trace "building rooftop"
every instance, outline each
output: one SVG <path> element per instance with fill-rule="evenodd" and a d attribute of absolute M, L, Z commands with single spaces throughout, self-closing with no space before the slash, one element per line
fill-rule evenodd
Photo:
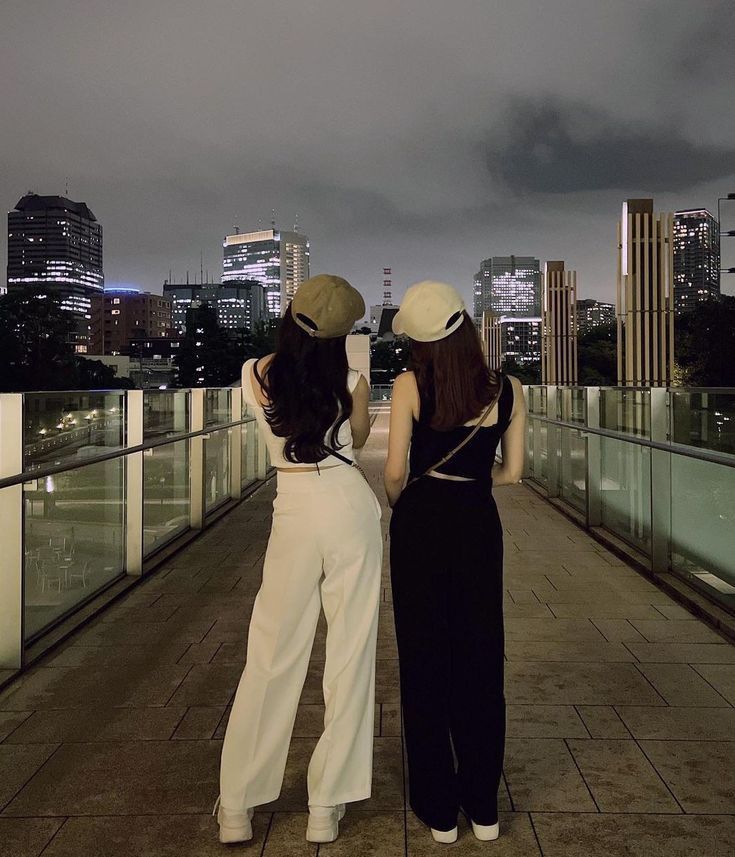
<path fill-rule="evenodd" d="M 501 839 L 486 852 L 521 857 L 617 857 L 696 854 L 724 857 L 735 852 L 735 648 L 615 556 L 524 484 L 496 490 L 505 532 L 506 693 L 508 702 L 508 740 L 501 794 Z M 260 579 L 274 490 L 272 480 L 206 531 L 121 600 L 0 694 L 0 837 L 6 853 L 26 857 L 90 854 L 222 855 L 211 810 L 218 791 L 218 762 L 229 709 L 244 662 L 247 626 Z M 406 806 L 397 657 L 386 551 L 378 648 L 374 790 L 372 800 L 350 806 L 336 844 L 319 848 L 305 843 L 306 766 L 323 721 L 320 673 L 324 652 L 324 624 L 320 626 L 297 717 L 283 791 L 278 801 L 259 809 L 254 819 L 255 839 L 243 852 L 271 857 L 324 854 L 411 857 L 440 852 Z M 388 427 L 387 410 L 380 411 L 361 461 L 378 493 Z M 486 853 L 462 821 L 456 855 Z M 390 513 L 384 509 L 386 539 Z"/>
<path fill-rule="evenodd" d="M 97 219 L 85 202 L 75 202 L 65 197 L 52 195 L 40 195 L 33 193 L 29 193 L 22 197 L 16 205 L 15 210 L 24 212 L 29 211 L 52 209 L 59 209 L 69 211 L 93 221 Z"/>

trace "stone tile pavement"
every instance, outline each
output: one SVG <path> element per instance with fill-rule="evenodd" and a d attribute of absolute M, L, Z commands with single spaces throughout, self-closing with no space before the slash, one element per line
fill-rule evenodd
<path fill-rule="evenodd" d="M 525 486 L 497 490 L 506 534 L 506 576 L 508 743 L 502 794 L 502 837 L 496 844 L 479 844 L 464 825 L 452 853 L 551 857 L 733 855 L 735 848 L 735 648 L 612 555 Z M 273 491 L 271 484 L 253 495 L 145 582 L 0 695 L 0 857 L 101 857 L 223 854 L 210 813 L 217 791 L 218 756 L 231 701 L 244 661 L 247 623 L 259 583 Z M 442 851 L 406 808 L 396 653 L 386 555 L 378 660 L 374 798 L 349 809 L 338 842 L 318 848 L 305 842 L 305 766 L 320 729 L 324 626 L 320 627 L 296 725 L 282 796 L 256 813 L 254 842 L 228 852 L 283 857 L 294 855 L 427 855 Z M 381 411 L 362 459 L 376 487 L 385 450 L 388 417 Z"/>

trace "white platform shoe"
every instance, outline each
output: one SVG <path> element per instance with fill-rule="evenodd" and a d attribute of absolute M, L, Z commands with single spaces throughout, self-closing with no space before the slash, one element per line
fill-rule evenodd
<path fill-rule="evenodd" d="M 458 828 L 454 827 L 453 829 L 446 831 L 440 831 L 430 827 L 432 837 L 437 843 L 446 844 L 451 844 L 457 841 L 458 835 Z"/>
<path fill-rule="evenodd" d="M 224 844 L 231 844 L 250 841 L 253 837 L 252 820 L 254 813 L 254 808 L 248 809 L 244 819 L 242 813 L 235 816 L 228 816 L 228 814 L 220 805 L 217 810 L 217 820 L 219 824 L 219 841 Z"/>
<path fill-rule="evenodd" d="M 307 841 L 314 843 L 328 843 L 336 840 L 339 832 L 339 823 L 345 815 L 346 809 L 345 803 L 334 806 L 310 806 L 306 835 Z"/>
<path fill-rule="evenodd" d="M 471 821 L 473 832 L 476 838 L 481 841 L 495 841 L 499 836 L 499 823 L 497 822 L 492 825 L 479 825 L 473 821 Z"/>

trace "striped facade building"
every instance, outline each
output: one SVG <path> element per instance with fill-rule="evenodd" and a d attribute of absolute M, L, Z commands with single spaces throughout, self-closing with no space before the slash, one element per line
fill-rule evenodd
<path fill-rule="evenodd" d="M 672 382 L 674 363 L 674 336 L 673 213 L 654 212 L 653 199 L 629 199 L 624 203 L 617 233 L 618 256 L 617 285 L 617 360 L 618 384 L 622 386 L 667 386 Z"/>
<path fill-rule="evenodd" d="M 543 284 L 541 365 L 542 371 L 542 384 L 563 385 L 576 385 L 578 380 L 576 294 L 577 294 L 576 271 L 566 270 L 564 261 L 548 261 L 545 266 Z"/>

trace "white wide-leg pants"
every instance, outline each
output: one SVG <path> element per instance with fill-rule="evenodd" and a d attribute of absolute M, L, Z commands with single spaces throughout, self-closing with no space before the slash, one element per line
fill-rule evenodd
<path fill-rule="evenodd" d="M 365 799 L 371 794 L 374 715 L 375 656 L 383 548 L 379 502 L 363 477 L 353 468 L 346 465 L 326 468 L 319 472 L 279 473 L 271 533 L 265 557 L 262 585 L 256 598 L 249 630 L 246 666 L 238 686 L 223 745 L 220 778 L 220 805 L 232 816 L 276 799 L 281 791 L 290 739 L 306 674 L 320 611 L 323 606 L 328 626 L 323 684 L 325 704 L 324 731 L 312 755 L 308 772 L 309 804 L 326 806 Z"/>

